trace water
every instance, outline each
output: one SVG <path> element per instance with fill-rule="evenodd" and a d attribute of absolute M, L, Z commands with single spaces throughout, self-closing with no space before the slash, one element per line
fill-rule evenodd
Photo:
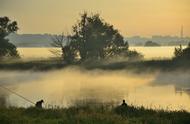
<path fill-rule="evenodd" d="M 166 58 L 170 58 L 174 56 L 174 48 L 176 47 L 172 46 L 165 46 L 161 47 L 130 47 L 131 50 L 136 50 L 141 53 L 143 54 L 145 59 L 155 59 L 159 58 L 163 59 Z M 37 59 L 53 57 L 56 56 L 51 53 L 53 52 L 49 52 L 53 49 L 56 49 L 54 48 L 18 48 L 19 53 L 23 59 Z"/>
<path fill-rule="evenodd" d="M 184 109 L 190 112 L 190 79 L 189 72 L 185 72 L 181 71 L 177 72 L 164 72 L 160 71 L 152 73 L 147 73 L 139 74 L 133 73 L 127 70 L 113 71 L 107 71 L 97 70 L 85 71 L 79 68 L 75 67 L 71 68 L 72 67 L 60 70 L 43 72 L 21 71 L 0 71 L 0 84 L 9 88 L 13 91 L 18 93 L 35 102 L 39 100 L 44 99 L 46 107 L 50 106 L 55 105 L 62 107 L 67 107 L 75 104 L 79 101 L 83 101 L 90 100 L 99 102 L 104 103 L 111 103 L 120 104 L 124 98 L 130 104 L 137 106 L 143 106 L 148 108 L 174 110 L 180 110 Z M 173 55 L 174 47 L 132 47 L 129 49 L 134 49 L 144 54 L 145 59 L 164 58 L 171 58 Z M 55 56 L 49 51 L 53 48 L 18 48 L 20 54 L 23 59 L 39 59 L 53 57 Z M 6 102 L 6 104 L 10 106 L 27 107 L 31 106 L 31 104 L 20 98 L 2 89 L 0 91 L 0 103 Z"/>
<path fill-rule="evenodd" d="M 157 109 L 178 110 L 185 110 L 190 111 L 190 92 L 182 90 L 184 88 L 190 88 L 189 80 L 190 82 L 189 72 L 161 72 L 138 74 L 132 73 L 126 70 L 114 71 L 107 71 L 97 70 L 85 71 L 76 67 L 70 68 L 72 67 L 61 70 L 52 71 L 46 72 L 41 72 L 19 71 L 0 71 L 0 83 L 12 90 L 20 94 L 33 101 L 44 99 L 46 107 L 54 106 L 67 107 L 75 104 L 79 101 L 84 101 L 89 100 L 96 101 L 102 103 L 109 103 L 120 104 L 124 98 L 130 104 L 137 106 L 143 106 L 149 108 Z M 1 89 L 0 94 L 4 94 L 4 98 L 10 106 L 28 107 L 32 105 L 17 96 L 6 91 Z"/>
<path fill-rule="evenodd" d="M 172 58 L 174 55 L 174 51 L 175 47 L 173 46 L 168 46 L 170 47 L 166 46 L 161 46 L 163 47 L 130 47 L 131 50 L 135 50 L 143 54 L 145 59 L 161 59 Z"/>

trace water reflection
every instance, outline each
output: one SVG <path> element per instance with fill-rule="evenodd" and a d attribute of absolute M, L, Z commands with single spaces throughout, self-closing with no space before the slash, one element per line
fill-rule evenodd
<path fill-rule="evenodd" d="M 166 82 L 167 73 L 161 72 L 154 73 L 150 74 L 137 74 L 131 73 L 127 71 L 103 71 L 99 70 L 93 71 L 87 71 L 76 68 L 68 68 L 68 69 L 46 72 L 23 72 L 25 71 L 17 72 L 0 72 L 0 83 L 7 87 L 28 98 L 33 101 L 44 99 L 46 103 L 46 107 L 49 105 L 57 105 L 61 107 L 66 107 L 74 104 L 78 101 L 87 100 L 94 100 L 100 102 L 111 102 L 116 103 L 121 102 L 122 99 L 127 99 L 128 104 L 132 104 L 138 106 L 142 105 L 149 108 L 162 109 L 166 109 L 179 110 L 184 109 L 190 111 L 190 98 L 188 95 L 187 91 L 179 94 L 175 87 L 177 82 L 173 82 L 167 83 Z M 9 105 L 27 107 L 31 105 L 22 99 L 12 94 L 8 94 L 6 99 Z M 166 76 L 163 80 L 159 80 L 161 75 Z M 176 76 L 171 71 L 169 75 L 173 75 L 173 79 Z M 184 79 L 180 82 L 189 82 Z M 171 79 L 171 76 L 167 77 Z M 4 93 L 7 91 L 3 91 Z"/>
<path fill-rule="evenodd" d="M 181 95 L 181 96 L 185 93 L 189 95 L 190 98 L 190 88 L 187 88 L 175 87 L 175 91 L 176 93 Z"/>
<path fill-rule="evenodd" d="M 161 47 L 132 47 L 128 48 L 131 50 L 135 50 L 143 54 L 145 59 L 155 59 L 162 58 L 160 59 L 167 58 L 172 58 L 174 55 L 174 50 L 175 46 L 163 46 Z M 56 49 L 57 51 L 57 48 L 18 48 L 19 53 L 22 58 L 23 59 L 27 59 L 25 60 L 32 59 L 38 59 L 54 57 L 56 55 L 54 55 L 49 51 L 53 51 L 51 50 Z M 185 47 L 184 45 L 183 47 Z"/>

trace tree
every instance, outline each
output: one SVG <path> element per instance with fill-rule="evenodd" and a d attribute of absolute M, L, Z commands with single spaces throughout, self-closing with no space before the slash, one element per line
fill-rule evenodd
<path fill-rule="evenodd" d="M 16 49 L 16 46 L 9 42 L 9 41 L 6 37 L 11 33 L 15 33 L 18 29 L 17 23 L 16 21 L 12 21 L 7 17 L 0 17 L 0 58 L 8 56 L 9 57 L 19 57 L 18 53 Z"/>
<path fill-rule="evenodd" d="M 72 44 L 71 41 L 69 34 L 68 36 L 66 36 L 62 33 L 61 35 L 57 35 L 52 38 L 53 42 L 51 45 L 54 47 L 59 48 L 62 50 L 60 51 L 56 49 L 57 50 L 54 50 L 50 51 L 54 54 L 58 55 L 62 55 L 61 56 L 65 62 L 70 63 L 71 63 L 75 60 L 76 54 L 74 47 L 72 46 L 75 46 L 70 44 Z"/>
<path fill-rule="evenodd" d="M 102 18 L 100 18 L 99 14 L 95 14 L 89 15 L 85 12 L 81 15 L 81 20 L 77 21 L 79 22 L 73 26 L 73 35 L 71 36 L 71 40 L 73 47 L 74 47 L 76 51 L 77 49 L 82 61 L 90 58 L 95 58 L 99 59 L 111 56 L 117 54 L 119 51 L 123 49 L 128 50 L 128 43 L 125 42 L 123 37 L 122 36 L 118 31 L 119 30 L 114 29 L 113 25 L 111 25 L 105 22 L 104 21 Z"/>
<path fill-rule="evenodd" d="M 81 18 L 73 27 L 73 33 L 70 35 L 66 36 L 62 34 L 61 36 L 57 36 L 53 38 L 53 42 L 52 46 L 61 48 L 61 55 L 64 61 L 68 62 L 66 63 L 71 63 L 75 61 L 77 57 L 80 61 L 84 61 L 88 59 L 101 59 L 120 56 L 125 57 L 132 58 L 132 57 L 136 58 L 140 58 L 143 56 L 141 55 L 135 51 L 129 51 L 128 48 L 129 46 L 127 41 L 124 41 L 124 39 L 117 29 L 114 29 L 113 25 L 111 25 L 107 23 L 101 18 L 100 18 L 99 14 L 92 14 L 90 15 L 85 12 L 81 14 Z M 53 52 L 56 53 L 58 52 Z"/>

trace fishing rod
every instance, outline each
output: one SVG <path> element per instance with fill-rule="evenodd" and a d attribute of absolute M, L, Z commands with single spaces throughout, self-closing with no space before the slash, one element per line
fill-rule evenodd
<path fill-rule="evenodd" d="M 19 97 L 32 104 L 35 105 L 35 103 L 23 96 L 13 91 L 6 87 L 2 85 L 0 85 L 0 89 L 1 88 L 12 93 L 13 94 Z"/>
<path fill-rule="evenodd" d="M 19 97 L 30 103 L 34 105 L 35 105 L 37 104 L 27 98 L 21 95 L 16 92 L 13 91 L 6 87 L 2 85 L 0 85 L 0 89 L 1 88 Z M 53 108 L 53 105 L 47 104 L 44 105 L 47 106 L 52 106 Z"/>

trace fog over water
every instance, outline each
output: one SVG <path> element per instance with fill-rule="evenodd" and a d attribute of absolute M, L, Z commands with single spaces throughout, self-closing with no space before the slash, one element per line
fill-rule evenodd
<path fill-rule="evenodd" d="M 190 93 L 188 89 L 190 86 L 190 79 L 189 72 L 165 72 L 143 73 L 139 74 L 130 72 L 126 70 L 114 71 L 92 70 L 84 70 L 77 67 L 71 67 L 66 69 L 44 72 L 20 71 L 0 71 L 0 84 L 10 89 L 15 92 L 24 96 L 34 102 L 44 98 L 46 108 L 49 105 L 56 105 L 62 107 L 69 107 L 67 106 L 75 105 L 77 101 L 82 101 L 89 100 L 96 101 L 102 103 L 111 103 L 120 104 L 123 99 L 126 99 L 127 102 L 136 106 L 144 106 L 149 108 L 162 109 L 166 109 L 179 110 L 184 109 L 190 111 Z M 31 106 L 31 104 L 9 92 L 1 88 L 0 97 L 0 103 L 6 102 L 6 105 L 10 106 L 14 106 L 25 107 Z"/>

